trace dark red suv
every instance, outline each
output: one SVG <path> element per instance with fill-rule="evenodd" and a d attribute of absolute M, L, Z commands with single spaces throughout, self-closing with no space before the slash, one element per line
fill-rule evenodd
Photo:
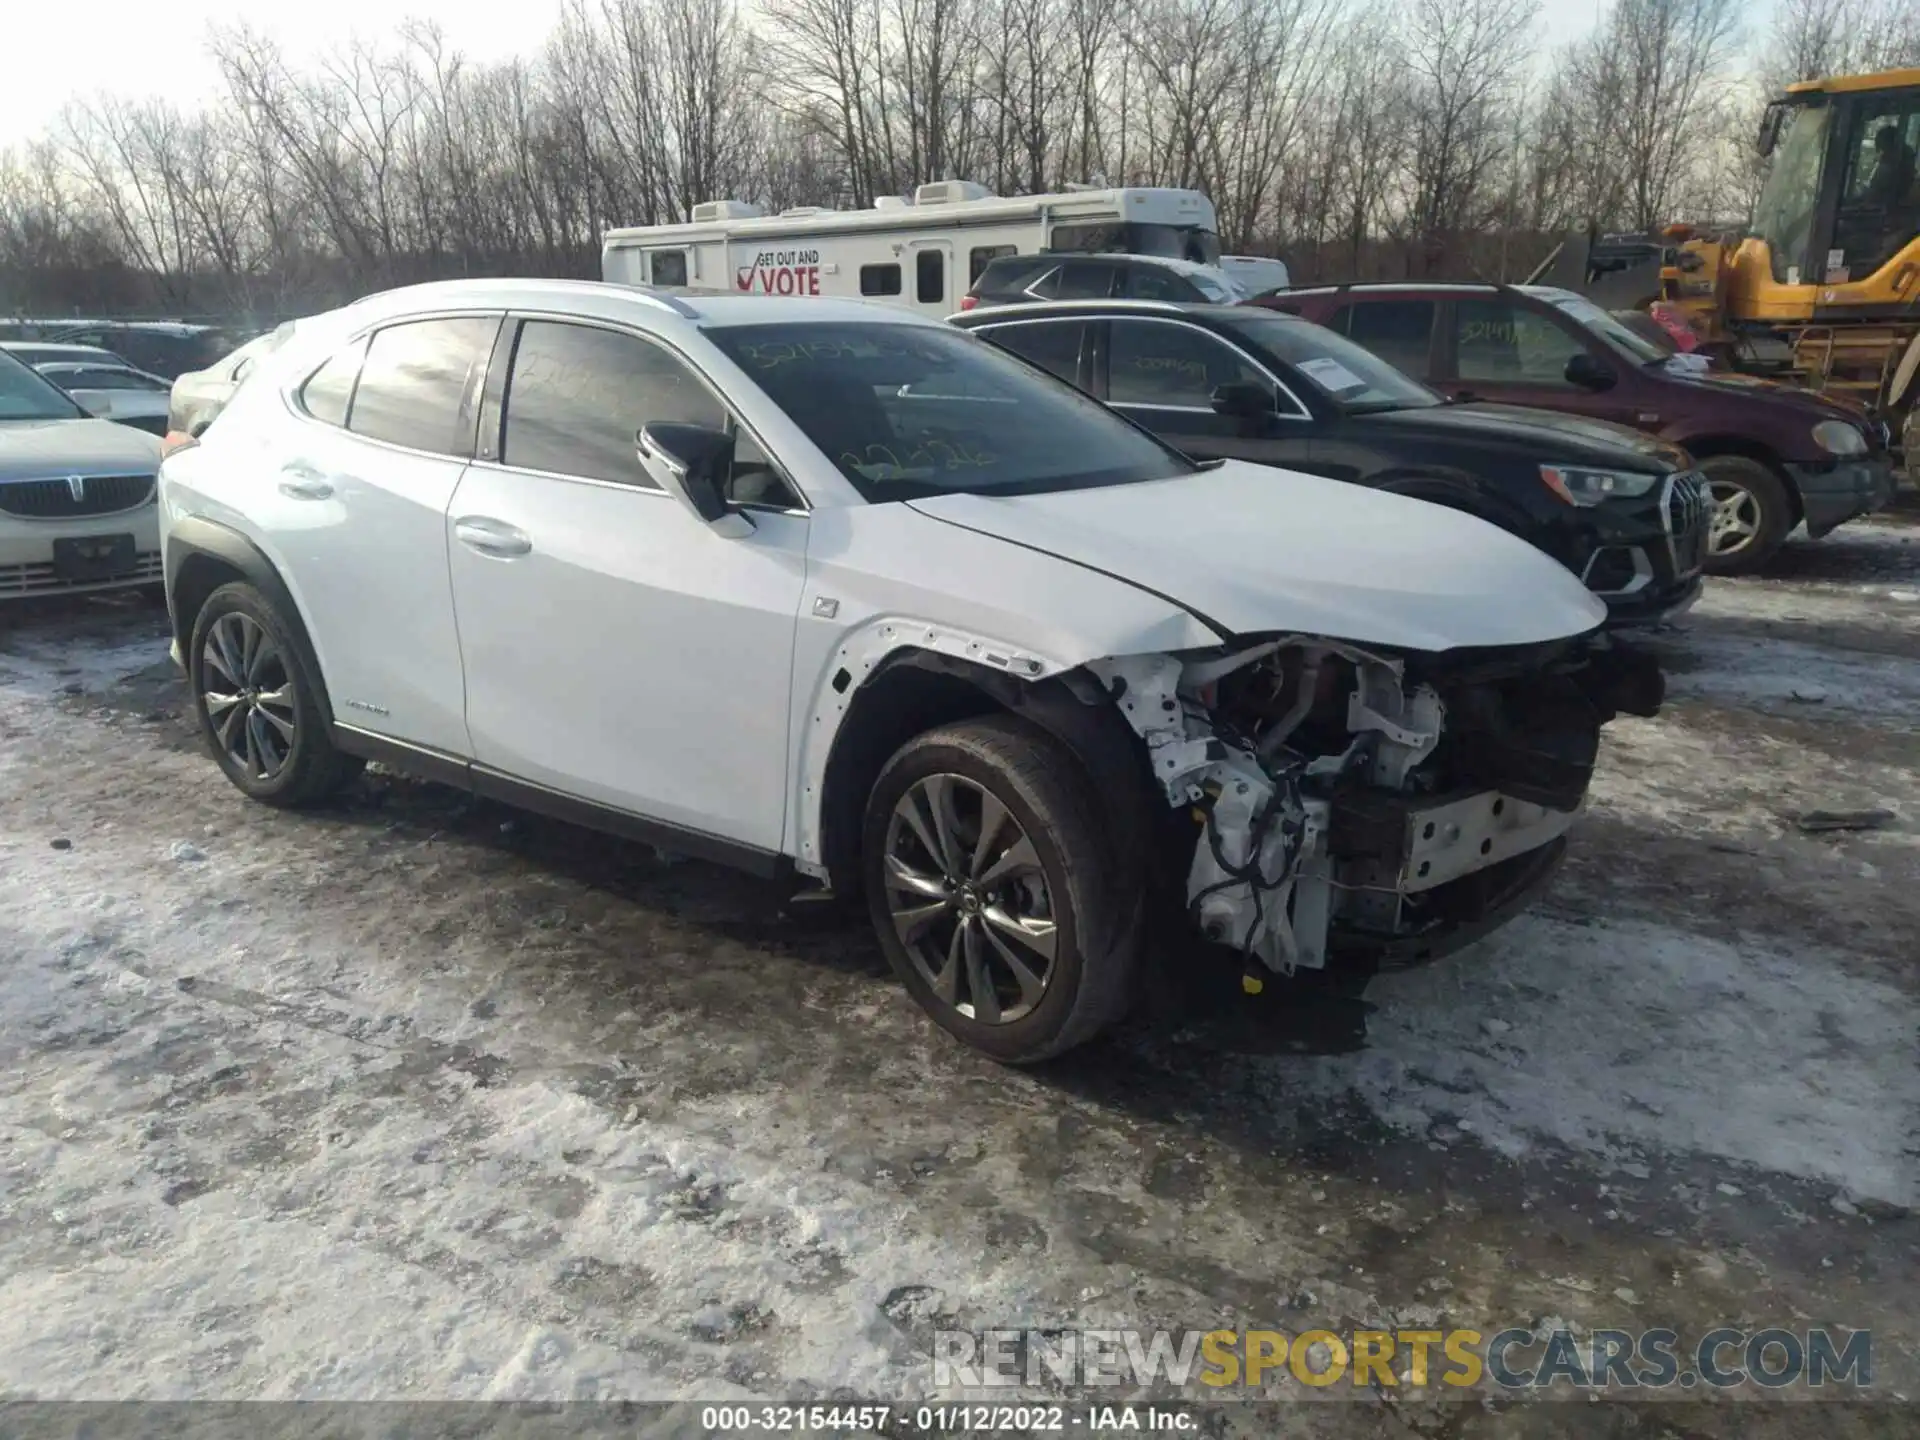
<path fill-rule="evenodd" d="M 1712 505 L 1706 568 L 1721 575 L 1748 572 L 1763 564 L 1799 522 L 1818 538 L 1845 521 L 1878 510 L 1892 500 L 1896 482 L 1887 429 L 1856 406 L 1790 386 L 1697 368 L 1699 363 L 1656 346 L 1591 302 L 1569 291 L 1537 286 L 1362 284 L 1277 291 L 1249 303 L 1295 313 L 1350 337 L 1409 375 L 1446 394 L 1554 410 L 1630 425 L 1687 449 L 1707 479 Z"/>

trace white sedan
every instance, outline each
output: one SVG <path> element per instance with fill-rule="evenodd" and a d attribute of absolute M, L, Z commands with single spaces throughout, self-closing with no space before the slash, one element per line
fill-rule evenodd
<path fill-rule="evenodd" d="M 165 434 L 172 385 L 167 380 L 123 363 L 59 360 L 36 363 L 34 368 L 45 378 L 63 389 L 92 414 L 156 434 Z"/>
<path fill-rule="evenodd" d="M 1598 637 L 1604 609 L 1562 565 L 1483 521 L 1412 499 L 1237 462 L 1197 465 L 1069 387 L 941 323 L 854 301 L 670 296 L 619 285 L 504 279 L 430 285 L 378 295 L 302 324 L 234 394 L 219 422 L 161 466 L 164 566 L 177 647 L 213 757 L 240 791 L 278 806 L 321 800 L 370 758 L 590 826 L 864 898 L 883 949 L 914 998 L 954 1036 L 1008 1062 L 1033 1062 L 1083 1042 L 1125 1012 L 1144 964 L 1168 962 L 1154 916 L 1186 917 L 1247 976 L 1430 956 L 1501 923 L 1552 873 L 1584 796 L 1605 720 L 1658 707 L 1658 675 Z"/>

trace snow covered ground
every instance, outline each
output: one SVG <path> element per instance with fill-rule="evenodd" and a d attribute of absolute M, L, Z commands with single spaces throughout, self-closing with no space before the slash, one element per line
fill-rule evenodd
<path fill-rule="evenodd" d="M 799 912 L 755 882 L 382 776 L 344 808 L 297 818 L 243 803 L 196 748 L 156 612 L 129 598 L 0 614 L 0 1396 L 226 1398 L 638 1398 L 926 1394 L 935 1326 L 1168 1326 L 1573 1323 L 1700 1330 L 1720 1323 L 1873 1325 L 1877 1387 L 1920 1396 L 1920 944 L 1920 528 L 1885 522 L 1788 549 L 1778 579 L 1720 584 L 1660 644 L 1674 670 L 1667 713 L 1610 727 L 1604 769 L 1566 870 L 1532 915 L 1452 959 L 1262 1017 L 1202 1011 L 1183 1026 L 1145 1026 L 1036 1074 L 1007 1072 L 956 1048 L 920 1019 L 861 930 Z M 1376 1434 L 1378 1405 L 1316 1406 L 1315 1433 Z M 1808 810 L 1885 809 L 1879 829 L 1808 834 Z M 1438 1434 L 1437 1400 L 1396 1410 L 1409 1428 Z"/>

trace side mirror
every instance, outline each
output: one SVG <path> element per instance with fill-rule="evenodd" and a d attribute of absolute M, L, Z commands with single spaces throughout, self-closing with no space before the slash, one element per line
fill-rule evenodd
<path fill-rule="evenodd" d="M 1236 381 L 1223 384 L 1215 388 L 1210 398 L 1211 409 L 1218 414 L 1246 419 L 1255 419 L 1277 413 L 1276 397 L 1267 387 L 1255 382 Z"/>
<path fill-rule="evenodd" d="M 1591 391 L 1603 391 L 1612 388 L 1617 382 L 1617 378 L 1611 368 L 1587 352 L 1582 351 L 1573 355 L 1566 364 L 1564 376 L 1568 383 Z"/>
<path fill-rule="evenodd" d="M 651 477 L 719 535 L 737 539 L 754 532 L 753 520 L 729 506 L 723 490 L 733 462 L 734 438 L 724 431 L 697 425 L 674 422 L 650 422 L 636 436 L 639 460 Z"/>

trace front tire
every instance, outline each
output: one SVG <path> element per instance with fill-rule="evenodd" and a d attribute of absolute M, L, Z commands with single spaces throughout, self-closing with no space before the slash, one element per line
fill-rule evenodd
<path fill-rule="evenodd" d="M 1778 550 L 1795 523 L 1792 502 L 1784 482 L 1771 468 L 1756 460 L 1741 456 L 1716 456 L 1701 462 L 1699 469 L 1705 478 L 1711 503 L 1705 561 L 1707 574 L 1729 576 L 1753 573 L 1767 563 Z"/>
<path fill-rule="evenodd" d="M 871 917 L 890 963 L 916 1001 L 955 1038 L 1007 1064 L 1036 1064 L 1084 1043 L 1125 1012 L 1139 940 L 1139 885 L 1122 873 L 1097 796 L 1078 758 L 1058 740 L 1022 721 L 1004 715 L 945 726 L 909 740 L 884 767 L 868 798 L 863 829 L 862 868 Z"/>
<path fill-rule="evenodd" d="M 245 583 L 229 583 L 213 591 L 195 618 L 188 655 L 195 712 L 214 758 L 232 783 L 251 798 L 281 807 L 303 806 L 332 796 L 355 776 L 362 762 L 338 751 L 331 741 L 316 682 L 293 639 L 297 622 L 283 616 L 265 595 Z"/>

